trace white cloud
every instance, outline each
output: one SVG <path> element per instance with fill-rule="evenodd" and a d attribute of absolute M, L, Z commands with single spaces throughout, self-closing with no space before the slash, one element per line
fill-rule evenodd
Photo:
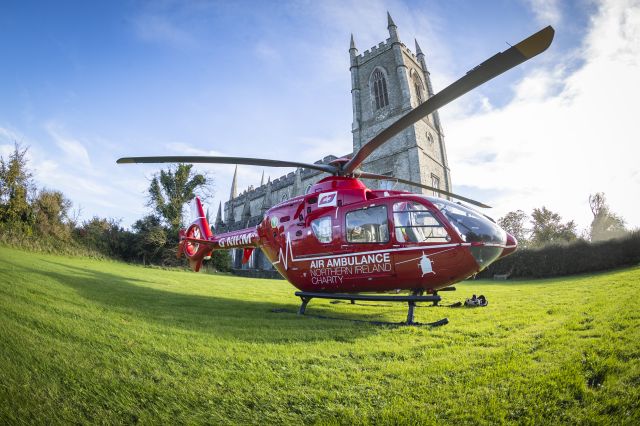
<path fill-rule="evenodd" d="M 547 25 L 557 25 L 562 21 L 562 16 L 558 0 L 526 0 L 526 1 L 530 7 L 539 23 Z"/>
<path fill-rule="evenodd" d="M 54 121 L 50 121 L 45 124 L 46 131 L 55 142 L 58 147 L 62 150 L 65 155 L 66 161 L 71 164 L 83 166 L 89 168 L 91 165 L 88 152 L 84 145 L 80 141 L 65 134 L 62 126 Z"/>
<path fill-rule="evenodd" d="M 6 127 L 0 126 L 0 156 L 6 159 L 13 154 L 16 144 L 17 143 L 21 149 L 29 148 L 31 141 L 21 132 L 15 129 L 10 126 Z M 33 165 L 33 157 L 31 152 L 27 149 L 26 158 L 27 162 L 31 165 Z"/>
<path fill-rule="evenodd" d="M 605 192 L 613 210 L 625 217 L 632 226 L 640 226 L 640 176 L 638 162 L 640 147 L 637 134 L 637 101 L 640 97 L 640 85 L 636 84 L 640 69 L 640 4 L 636 1 L 612 1 L 601 4 L 578 54 L 582 57 L 583 65 L 567 74 L 562 63 L 553 68 L 535 70 L 516 85 L 514 100 L 504 107 L 468 116 L 443 114 L 447 129 L 448 150 L 454 185 L 506 191 L 508 195 L 489 200 L 496 204 L 495 217 L 519 208 L 527 211 L 543 205 L 557 211 L 567 219 L 576 219 L 582 228 L 590 224 L 591 216 L 587 202 L 588 195 L 600 191 Z M 469 156 L 481 152 L 494 152 L 498 155 L 489 162 L 474 162 Z"/>
<path fill-rule="evenodd" d="M 328 155 L 333 155 L 338 156 L 350 154 L 353 150 L 353 145 L 352 140 L 345 135 L 341 135 L 326 139 L 320 138 L 304 138 L 297 144 L 300 148 L 298 156 L 299 161 L 308 162 L 312 163 L 322 159 Z"/>
<path fill-rule="evenodd" d="M 10 156 L 14 149 L 14 145 L 4 144 L 0 146 L 0 155 L 3 159 L 7 159 Z"/>
<path fill-rule="evenodd" d="M 13 152 L 14 147 L 13 142 L 17 140 L 23 146 L 28 148 L 27 156 L 29 167 L 33 172 L 35 182 L 38 187 L 62 191 L 74 204 L 74 209 L 80 209 L 82 213 L 82 220 L 95 216 L 120 218 L 125 216 L 125 225 L 142 216 L 145 210 L 143 194 L 147 184 L 138 172 L 124 168 L 117 169 L 110 156 L 95 155 L 95 163 L 90 162 L 89 151 L 85 145 L 59 122 L 51 120 L 44 124 L 45 135 L 37 138 L 25 138 L 22 132 L 9 126 L 0 127 L 0 155 L 6 156 Z M 100 139 L 100 144 L 90 143 L 95 141 L 87 140 L 86 146 L 101 146 L 105 141 Z"/>
<path fill-rule="evenodd" d="M 0 126 L 0 141 L 6 144 L 11 146 L 12 150 L 15 142 L 21 143 L 24 139 L 24 136 L 18 132 L 12 129 L 5 127 Z"/>

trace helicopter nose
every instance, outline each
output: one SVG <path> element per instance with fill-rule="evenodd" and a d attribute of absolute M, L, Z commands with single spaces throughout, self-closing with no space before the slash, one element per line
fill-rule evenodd
<path fill-rule="evenodd" d="M 516 251 L 518 243 L 515 237 L 508 233 L 507 234 L 507 240 L 505 245 L 506 247 L 504 248 L 502 253 L 499 258 L 502 258 L 507 256 L 511 254 Z"/>

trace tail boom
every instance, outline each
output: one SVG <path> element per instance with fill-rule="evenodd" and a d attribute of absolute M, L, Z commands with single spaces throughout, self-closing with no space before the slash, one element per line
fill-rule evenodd
<path fill-rule="evenodd" d="M 177 255 L 179 258 L 183 253 L 187 259 L 192 269 L 196 272 L 200 270 L 203 260 L 212 254 L 213 250 L 244 248 L 243 263 L 247 262 L 253 249 L 257 247 L 259 240 L 256 227 L 247 228 L 218 235 L 213 234 L 204 213 L 200 200 L 196 197 L 191 204 L 193 221 L 186 229 L 181 230 L 179 236 L 180 240 Z"/>

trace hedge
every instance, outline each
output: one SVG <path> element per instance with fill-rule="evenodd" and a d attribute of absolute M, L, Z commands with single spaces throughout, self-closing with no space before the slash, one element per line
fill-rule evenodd
<path fill-rule="evenodd" d="M 537 249 L 522 249 L 507 257 L 496 262 L 478 274 L 478 278 L 491 278 L 495 275 L 507 275 L 511 278 L 542 278 L 602 271 L 620 267 L 638 265 L 640 261 L 640 231 L 635 231 L 622 238 L 594 243 L 583 241 L 565 245 L 552 245 Z"/>

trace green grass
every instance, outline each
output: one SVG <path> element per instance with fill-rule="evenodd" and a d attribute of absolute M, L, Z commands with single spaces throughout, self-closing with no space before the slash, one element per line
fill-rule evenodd
<path fill-rule="evenodd" d="M 0 247 L 0 424 L 65 423 L 183 423 L 240 424 L 358 423 L 362 424 L 497 423 L 640 424 L 640 268 L 562 279 L 513 282 L 470 281 L 458 285 L 458 292 L 442 294 L 446 305 L 474 294 L 485 294 L 491 303 L 485 308 L 419 307 L 415 320 L 426 322 L 448 317 L 451 323 L 439 328 L 380 326 L 349 319 L 400 322 L 406 317 L 406 306 L 380 303 L 370 306 L 312 300 L 307 313 L 335 317 L 339 320 L 304 317 L 274 310 L 296 311 L 299 302 L 285 281 L 256 280 L 145 268 L 106 261 L 29 253 Z"/>

